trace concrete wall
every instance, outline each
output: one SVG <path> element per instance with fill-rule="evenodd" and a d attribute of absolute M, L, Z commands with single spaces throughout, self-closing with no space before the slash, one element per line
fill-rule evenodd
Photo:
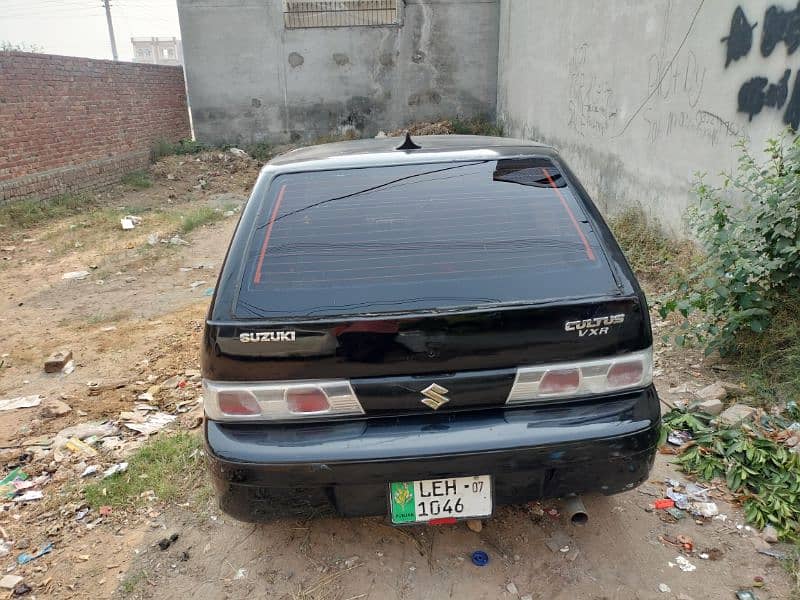
<path fill-rule="evenodd" d="M 182 68 L 18 52 L 0 52 L 0 203 L 26 198 L 47 198 L 65 193 L 99 189 L 118 180 L 126 173 L 148 165 L 152 144 L 161 139 L 174 142 L 191 136 Z"/>
<path fill-rule="evenodd" d="M 410 121 L 457 115 L 494 115 L 497 77 L 498 0 L 405 0 L 401 26 L 285 29 L 280 0 L 178 0 L 187 79 L 194 127 L 198 140 L 211 143 L 244 143 L 309 139 L 352 128 L 368 135 L 398 127 Z"/>
<path fill-rule="evenodd" d="M 800 52 L 781 41 L 783 35 L 800 38 L 800 19 L 792 20 L 796 1 L 747 0 L 738 11 L 734 0 L 560 0 L 501 0 L 498 99 L 498 114 L 510 135 L 540 140 L 558 147 L 603 210 L 613 212 L 624 205 L 638 204 L 675 234 L 685 232 L 684 216 L 695 171 L 717 174 L 735 166 L 737 151 L 731 147 L 741 137 L 760 150 L 765 138 L 800 120 Z"/>

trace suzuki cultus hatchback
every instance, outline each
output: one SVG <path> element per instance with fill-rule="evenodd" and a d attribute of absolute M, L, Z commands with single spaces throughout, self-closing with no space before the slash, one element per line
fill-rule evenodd
<path fill-rule="evenodd" d="M 497 505 L 588 493 L 615 494 L 644 482 L 653 463 L 660 423 L 659 402 L 652 383 L 652 338 L 645 298 L 613 236 L 584 190 L 553 148 L 517 140 L 456 135 L 352 141 L 299 149 L 272 160 L 261 172 L 232 240 L 207 319 L 202 349 L 207 457 L 222 510 L 243 521 L 337 513 L 344 516 L 387 515 L 393 524 L 440 523 L 490 516 Z"/>

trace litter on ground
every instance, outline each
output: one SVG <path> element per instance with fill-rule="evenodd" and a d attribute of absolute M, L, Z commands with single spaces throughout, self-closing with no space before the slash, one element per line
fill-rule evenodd
<path fill-rule="evenodd" d="M 42 395 L 30 395 L 28 396 L 24 396 L 8 399 L 0 400 L 0 411 L 5 411 L 18 409 L 35 407 L 40 405 L 42 401 Z"/>

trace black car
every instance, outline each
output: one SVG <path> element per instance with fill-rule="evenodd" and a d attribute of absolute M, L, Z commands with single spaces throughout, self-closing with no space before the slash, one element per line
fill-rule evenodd
<path fill-rule="evenodd" d="M 321 145 L 289 152 L 264 166 L 238 224 L 210 307 L 203 340 L 206 450 L 220 508 L 243 522 L 334 513 L 346 516 L 388 515 L 393 523 L 439 523 L 490 516 L 496 505 L 590 493 L 615 494 L 644 482 L 653 463 L 660 426 L 659 402 L 652 383 L 652 338 L 646 300 L 612 234 L 581 185 L 552 148 L 518 140 L 457 135 L 365 140 Z"/>

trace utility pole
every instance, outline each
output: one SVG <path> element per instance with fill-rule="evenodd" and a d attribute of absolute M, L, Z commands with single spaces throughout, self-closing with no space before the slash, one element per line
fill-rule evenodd
<path fill-rule="evenodd" d="M 118 57 L 115 38 L 112 19 L 111 15 L 110 8 L 109 0 L 103 0 L 104 5 L 106 14 L 109 35 L 113 58 L 114 61 L 118 61 Z"/>

